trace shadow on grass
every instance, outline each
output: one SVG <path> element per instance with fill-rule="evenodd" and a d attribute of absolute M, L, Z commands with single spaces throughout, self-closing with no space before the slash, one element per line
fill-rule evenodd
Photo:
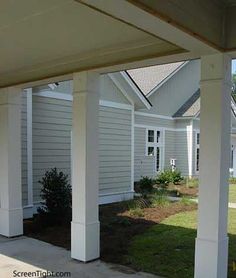
<path fill-rule="evenodd" d="M 194 265 L 194 254 L 196 233 L 195 229 L 181 227 L 176 225 L 158 224 L 157 221 L 146 220 L 143 218 L 136 218 L 123 215 L 127 210 L 127 206 L 116 204 L 111 205 L 105 205 L 100 207 L 101 239 L 101 259 L 106 262 L 126 265 L 138 271 L 143 271 L 166 277 L 177 278 L 184 278 L 193 277 Z M 59 227 L 49 227 L 40 231 L 30 231 L 29 225 L 25 225 L 26 230 L 26 235 L 63 247 L 70 250 L 70 227 L 61 226 Z M 236 259 L 236 235 L 229 235 L 230 239 L 229 258 L 229 278 L 236 277 L 236 272 L 233 272 L 232 261 Z M 179 211 L 167 211 L 162 215 L 160 215 L 160 221 L 171 215 Z M 158 210 L 154 213 L 158 214 Z"/>
<path fill-rule="evenodd" d="M 194 277 L 194 260 L 195 246 L 196 230 L 182 227 L 163 224 L 157 224 L 149 229 L 141 235 L 135 237 L 129 247 L 127 256 L 126 257 L 126 264 L 138 271 L 143 271 L 166 277 L 175 278 L 190 278 Z M 229 255 L 228 274 L 228 278 L 236 278 L 236 273 L 233 269 L 233 263 L 236 259 L 236 235 L 229 234 Z"/>

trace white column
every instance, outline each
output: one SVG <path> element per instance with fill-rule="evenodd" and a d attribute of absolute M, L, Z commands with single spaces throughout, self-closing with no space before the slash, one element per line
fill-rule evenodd
<path fill-rule="evenodd" d="M 233 177 L 236 177 L 236 146 L 234 146 L 233 149 Z"/>
<path fill-rule="evenodd" d="M 9 237 L 23 234 L 23 222 L 22 199 L 21 176 L 21 91 L 17 88 L 11 87 L 11 88 L 0 89 L 0 164 L 0 234 Z"/>
<path fill-rule="evenodd" d="M 200 139 L 200 176 L 199 197 L 198 220 L 198 229 L 196 242 L 195 259 L 195 278 L 227 278 L 228 248 L 227 225 L 228 203 L 228 184 L 230 160 L 230 147 L 231 95 L 231 59 L 225 54 L 217 54 L 208 56 L 202 57 L 201 62 L 201 113 L 200 130 L 201 134 Z"/>
<path fill-rule="evenodd" d="M 99 100 L 99 74 L 92 72 L 83 72 L 81 73 L 75 73 L 73 77 L 73 113 L 72 136 L 72 220 L 71 233 L 72 237 L 71 248 L 71 252 L 72 258 L 85 262 L 93 260 L 99 257 L 100 253 L 100 227 L 98 217 L 98 206 L 99 202 L 98 197 L 99 184 L 98 177 L 98 168 L 99 164 L 98 155 L 98 122 Z"/>

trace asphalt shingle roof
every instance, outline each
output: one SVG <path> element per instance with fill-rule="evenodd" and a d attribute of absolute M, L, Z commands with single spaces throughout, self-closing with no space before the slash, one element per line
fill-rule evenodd
<path fill-rule="evenodd" d="M 127 71 L 130 76 L 142 92 L 146 95 L 159 84 L 182 65 L 185 62 L 176 62 L 178 63 L 174 63 L 159 65 L 141 68 L 129 70 Z"/>
<path fill-rule="evenodd" d="M 192 117 L 196 115 L 200 110 L 200 89 L 199 89 L 185 102 L 173 116 L 174 117 Z"/>

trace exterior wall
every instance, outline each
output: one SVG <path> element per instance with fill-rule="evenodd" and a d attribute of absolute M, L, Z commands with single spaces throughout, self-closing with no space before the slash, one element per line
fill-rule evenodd
<path fill-rule="evenodd" d="M 199 87 L 200 73 L 200 60 L 193 60 L 189 62 L 177 72 L 165 83 L 150 96 L 149 99 L 153 105 L 151 109 L 147 113 L 171 116 L 180 108 Z"/>
<path fill-rule="evenodd" d="M 146 156 L 146 149 L 145 151 L 146 145 L 146 130 L 145 128 L 135 127 L 134 138 L 134 179 L 135 181 L 139 181 L 142 177 L 147 176 L 152 177 L 155 175 L 154 162 L 154 157 L 152 157 Z"/>
<path fill-rule="evenodd" d="M 187 135 L 187 131 L 177 131 L 175 135 L 175 152 L 176 164 L 176 168 L 181 171 L 182 175 L 187 176 L 189 175 L 189 170 L 188 172 L 189 167 L 188 163 L 188 146 Z"/>
<path fill-rule="evenodd" d="M 100 200 L 102 203 L 109 202 L 119 199 L 132 198 L 132 171 L 131 167 L 132 163 L 132 148 L 131 144 L 132 138 L 132 107 L 113 84 L 109 77 L 103 79 L 102 91 L 101 96 L 103 98 L 100 106 L 99 117 L 99 153 L 100 165 L 99 172 Z M 42 178 L 46 171 L 56 167 L 70 176 L 71 160 L 71 138 L 72 116 L 72 104 L 71 97 L 64 99 L 57 99 L 52 97 L 53 94 L 46 85 L 40 91 L 38 87 L 34 92 L 32 102 L 32 122 L 33 184 L 33 200 L 36 204 L 40 202 L 40 192 L 41 186 L 38 181 Z M 23 205 L 27 206 L 27 155 L 26 128 L 27 124 L 26 119 L 26 96 L 24 96 L 22 103 L 22 172 L 23 198 Z M 71 82 L 66 82 L 66 84 L 58 86 L 57 93 L 61 93 L 71 95 Z M 40 96 L 41 91 L 42 92 L 51 95 L 51 97 Z M 111 197 L 113 193 L 117 197 Z"/>
<path fill-rule="evenodd" d="M 176 136 L 176 131 L 172 130 L 165 130 L 165 161 L 164 168 L 169 168 L 170 166 L 170 159 L 172 158 L 176 158 L 175 148 L 176 148 L 175 144 Z"/>
<path fill-rule="evenodd" d="M 27 97 L 26 92 L 22 92 L 21 117 L 21 137 L 22 143 L 21 141 L 22 146 L 21 150 L 22 162 L 22 170 L 21 168 L 22 174 L 22 202 L 23 206 L 27 205 L 28 203 L 28 198 L 27 179 Z"/>
<path fill-rule="evenodd" d="M 174 128 L 175 124 L 175 121 L 171 119 L 165 119 L 156 117 L 146 116 L 143 115 L 138 113 L 135 113 L 135 124 L 137 125 L 141 125 L 157 127 Z"/>
<path fill-rule="evenodd" d="M 131 110 L 100 106 L 99 117 L 99 177 L 100 195 L 106 194 L 119 193 L 131 191 L 131 118 Z"/>
<path fill-rule="evenodd" d="M 195 168 L 195 142 L 194 131 L 192 134 L 192 142 L 190 139 L 190 135 L 189 130 L 187 133 L 187 126 L 191 125 L 191 120 L 176 120 L 164 119 L 156 117 L 148 117 L 137 113 L 135 116 L 135 131 L 134 158 L 134 165 L 135 181 L 139 181 L 142 176 L 147 176 L 151 177 L 156 176 L 155 167 L 155 157 L 150 157 L 146 156 L 146 128 L 156 127 L 156 128 L 160 127 L 162 129 L 164 142 L 162 150 L 165 153 L 162 157 L 163 168 L 167 168 L 170 167 L 170 159 L 175 157 L 176 161 L 176 168 L 185 176 L 189 176 L 189 169 L 192 167 L 193 175 Z M 193 163 L 191 167 L 190 167 L 189 163 Z M 188 145 L 191 143 L 193 145 Z"/>
<path fill-rule="evenodd" d="M 34 202 L 40 202 L 40 193 L 41 185 L 37 182 L 40 180 L 47 170 L 56 167 L 61 170 L 66 174 L 70 175 L 70 169 L 71 135 L 72 113 L 72 105 L 71 101 L 61 100 L 50 98 L 37 96 L 33 96 L 32 130 L 33 166 L 33 198 Z"/>

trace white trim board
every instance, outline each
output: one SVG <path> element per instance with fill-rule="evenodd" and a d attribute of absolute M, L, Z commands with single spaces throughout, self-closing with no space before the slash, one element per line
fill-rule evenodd
<path fill-rule="evenodd" d="M 152 107 L 145 97 L 142 92 L 139 91 L 139 90 L 130 78 L 128 74 L 124 71 L 123 71 L 121 72 L 120 72 L 122 76 L 126 81 L 132 89 L 140 99 L 148 110 L 149 109 Z"/>
<path fill-rule="evenodd" d="M 173 117 L 161 115 L 148 113 L 143 112 L 135 111 L 135 115 L 145 116 L 146 117 L 150 117 L 162 119 L 173 120 L 175 120 Z"/>
<path fill-rule="evenodd" d="M 158 129 L 168 131 L 186 131 L 186 128 L 178 128 L 180 129 L 176 128 L 170 128 L 157 126 L 153 126 L 138 124 L 133 125 L 136 127 L 143 128 L 147 129 L 145 128 L 152 129 Z"/>
<path fill-rule="evenodd" d="M 25 90 L 27 94 L 26 98 L 27 98 L 27 144 L 27 190 L 28 206 L 32 206 L 33 204 L 33 164 L 32 145 L 32 88 L 30 88 Z"/>

